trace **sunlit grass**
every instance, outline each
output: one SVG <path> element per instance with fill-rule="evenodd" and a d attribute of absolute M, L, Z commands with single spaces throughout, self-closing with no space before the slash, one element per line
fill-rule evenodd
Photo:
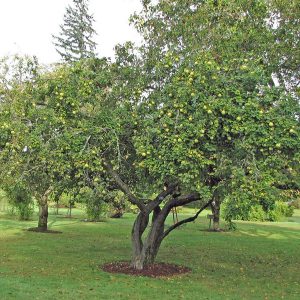
<path fill-rule="evenodd" d="M 238 230 L 234 232 L 215 233 L 206 231 L 209 226 L 205 211 L 196 222 L 174 231 L 164 242 L 157 259 L 165 262 L 181 264 L 192 268 L 192 273 L 181 277 L 158 279 L 104 273 L 99 269 L 99 265 L 116 260 L 128 260 L 130 256 L 130 232 L 134 214 L 127 214 L 121 219 L 109 219 L 105 222 L 94 223 L 82 222 L 81 210 L 73 210 L 74 219 L 65 218 L 66 210 L 61 210 L 61 216 L 50 215 L 49 223 L 50 229 L 63 231 L 63 234 L 40 234 L 23 230 L 36 225 L 36 219 L 28 222 L 22 222 L 0 213 L 0 299 L 283 299 L 300 299 L 299 271 L 300 267 L 300 212 L 296 211 L 295 217 L 276 223 L 262 223 L 238 222 Z M 179 215 L 180 220 L 195 211 L 184 208 Z"/>

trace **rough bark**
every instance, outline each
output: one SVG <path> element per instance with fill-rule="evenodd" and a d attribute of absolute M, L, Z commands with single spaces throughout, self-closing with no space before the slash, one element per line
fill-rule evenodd
<path fill-rule="evenodd" d="M 165 222 L 167 217 L 172 209 L 181 205 L 195 201 L 199 199 L 199 195 L 195 193 L 189 195 L 176 198 L 173 198 L 166 202 L 162 209 L 157 205 L 153 210 L 152 222 L 148 233 L 143 242 L 142 236 L 147 226 L 149 218 L 149 213 L 147 216 L 147 223 L 142 222 L 143 218 L 141 212 L 138 216 L 134 224 L 133 229 L 132 241 L 133 251 L 132 266 L 136 269 L 141 270 L 146 265 L 154 263 L 156 257 L 163 239 L 173 230 L 183 224 L 194 221 L 203 210 L 211 204 L 211 201 L 207 203 L 203 206 L 199 210 L 194 216 L 183 220 L 171 226 L 165 231 Z M 151 207 L 150 203 L 146 208 Z"/>
<path fill-rule="evenodd" d="M 47 230 L 48 212 L 48 205 L 47 200 L 45 197 L 41 197 L 40 201 L 39 202 L 39 213 L 38 228 L 45 231 Z"/>
<path fill-rule="evenodd" d="M 134 227 L 136 229 L 135 232 L 139 231 L 139 235 L 133 235 L 132 238 L 133 253 L 132 262 L 132 266 L 136 269 L 140 270 L 144 268 L 145 265 L 148 265 L 153 263 L 157 254 L 160 245 L 163 238 L 164 227 L 158 224 L 158 222 L 154 221 L 147 236 L 143 243 L 142 238 L 142 233 L 144 228 L 142 224 L 138 224 L 136 221 Z"/>
<path fill-rule="evenodd" d="M 139 269 L 139 270 L 143 269 L 145 259 L 143 255 L 143 245 L 142 236 L 149 223 L 149 214 L 145 214 L 141 212 L 140 212 L 137 217 L 133 225 L 131 238 L 132 236 L 132 265 L 135 269 Z"/>
<path fill-rule="evenodd" d="M 199 193 L 193 193 L 181 196 L 178 183 L 165 184 L 163 191 L 156 196 L 152 201 L 148 199 L 147 203 L 133 194 L 128 186 L 113 169 L 110 163 L 105 159 L 104 166 L 115 182 L 118 187 L 127 197 L 131 203 L 137 205 L 140 211 L 133 225 L 131 237 L 132 243 L 132 259 L 131 263 L 132 267 L 138 270 L 142 270 L 145 265 L 152 264 L 156 257 L 161 244 L 164 238 L 172 231 L 183 224 L 194 221 L 204 209 L 210 205 L 212 201 L 210 201 L 203 205 L 196 214 L 192 217 L 185 219 L 174 224 L 165 231 L 165 222 L 167 217 L 172 209 L 201 199 Z M 149 217 L 151 213 L 153 213 L 150 227 L 147 235 L 143 240 L 143 235 L 149 223 Z M 167 197 L 169 197 L 161 209 L 160 206 Z"/>

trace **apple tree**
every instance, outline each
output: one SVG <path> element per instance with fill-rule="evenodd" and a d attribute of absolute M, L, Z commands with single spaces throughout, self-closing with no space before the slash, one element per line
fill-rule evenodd
<path fill-rule="evenodd" d="M 142 1 L 143 7 L 142 12 L 133 16 L 132 21 L 145 40 L 141 53 L 143 57 L 146 83 L 145 84 L 146 94 L 155 89 L 162 88 L 186 61 L 189 56 L 195 57 L 199 53 L 207 51 L 216 63 L 225 68 L 231 67 L 227 64 L 235 59 L 240 59 L 240 71 L 247 67 L 247 63 L 253 60 L 264 69 L 265 77 L 269 77 L 269 86 L 275 83 L 288 92 L 293 92 L 295 98 L 300 97 L 297 93 L 299 65 L 298 45 L 299 41 L 297 33 L 299 29 L 299 7 L 295 2 L 259 1 L 252 2 L 246 1 L 196 1 L 192 0 L 186 1 L 147 1 Z M 219 193 L 211 204 L 214 215 L 214 227 L 218 228 L 220 205 L 225 196 Z M 194 78 L 189 78 L 190 84 L 191 86 Z M 215 89 L 212 81 L 210 89 Z M 216 87 L 216 95 L 221 87 Z M 282 185 L 279 181 L 276 186 Z M 284 168 L 281 173 L 286 173 Z"/>
<path fill-rule="evenodd" d="M 263 1 L 252 7 L 255 18 L 245 17 L 244 10 L 239 10 L 231 24 L 230 17 L 235 8 L 252 9 L 249 3 L 241 2 L 241 6 L 223 6 L 226 18 L 216 14 L 218 10 L 211 1 L 196 3 L 192 1 L 160 1 L 152 6 L 150 1 L 144 1 L 144 14 L 133 19 L 147 41 L 140 49 L 141 65 L 129 64 L 133 69 L 137 68 L 139 75 L 123 85 L 122 92 L 131 84 L 132 95 L 125 95 L 118 108 L 123 108 L 132 115 L 121 112 L 119 139 L 114 146 L 99 154 L 107 172 L 114 180 L 116 184 L 140 210 L 132 230 L 133 265 L 137 270 L 154 261 L 162 241 L 172 230 L 185 223 L 194 221 L 202 210 L 235 192 L 235 183 L 244 178 L 251 182 L 253 197 L 259 191 L 257 182 L 264 182 L 265 191 L 274 187 L 292 175 L 289 170 L 299 164 L 299 103 L 297 97 L 283 86 L 274 86 L 272 78 L 273 69 L 265 62 L 262 49 L 272 36 L 265 23 L 266 10 L 260 10 Z M 201 204 L 198 213 L 166 229 L 164 223 L 172 208 L 200 200 Z M 208 23 L 202 26 L 200 15 Z M 222 28 L 227 30 L 225 35 L 221 35 Z M 161 187 L 156 197 L 151 196 Z M 150 221 L 149 232 L 144 235 Z M 214 220 L 216 228 L 218 228 L 218 220 Z M 130 170 L 130 177 L 124 175 Z M 250 37 L 253 44 L 247 42 Z M 209 31 L 212 26 L 215 31 Z"/>
<path fill-rule="evenodd" d="M 86 171 L 92 164 L 92 156 L 83 158 L 82 154 L 89 139 L 85 134 L 84 120 L 91 115 L 94 108 L 93 103 L 100 102 L 101 97 L 107 92 L 106 88 L 108 84 L 107 77 L 104 73 L 108 70 L 106 61 L 94 60 L 87 60 L 68 66 L 63 65 L 39 75 L 34 80 L 28 81 L 11 89 L 11 99 L 2 105 L 1 115 L 7 119 L 7 123 L 3 123 L 3 135 L 6 131 L 6 140 L 3 139 L 3 148 L 1 152 L 1 159 L 4 163 L 3 173 L 7 176 L 23 182 L 31 190 L 39 205 L 39 221 L 38 226 L 39 230 L 47 230 L 48 206 L 48 199 L 51 193 L 65 190 L 69 191 L 86 184 L 90 179 Z"/>

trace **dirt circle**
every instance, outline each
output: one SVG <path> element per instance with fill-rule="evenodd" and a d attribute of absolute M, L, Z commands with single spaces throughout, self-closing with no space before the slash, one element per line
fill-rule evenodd
<path fill-rule="evenodd" d="M 28 230 L 26 231 L 41 233 L 55 234 L 59 234 L 63 233 L 61 231 L 49 230 L 44 230 L 37 227 L 33 228 L 26 229 Z"/>
<path fill-rule="evenodd" d="M 145 276 L 154 278 L 159 277 L 170 277 L 185 274 L 192 271 L 188 267 L 171 264 L 165 263 L 156 263 L 149 265 L 145 266 L 143 270 L 137 270 L 133 268 L 129 262 L 111 262 L 113 263 L 108 263 L 100 267 L 106 272 L 113 273 L 119 273 L 131 275 L 136 276 Z"/>

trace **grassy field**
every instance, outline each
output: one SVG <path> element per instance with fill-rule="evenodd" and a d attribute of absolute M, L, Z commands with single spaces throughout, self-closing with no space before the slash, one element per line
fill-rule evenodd
<path fill-rule="evenodd" d="M 36 221 L 20 222 L 13 218 L 0 213 L 0 299 L 160 299 L 300 299 L 300 211 L 298 210 L 293 217 L 277 223 L 263 223 L 239 222 L 237 231 L 219 233 L 207 232 L 208 222 L 204 214 L 195 222 L 175 231 L 164 241 L 157 260 L 184 265 L 192 269 L 191 273 L 181 277 L 158 279 L 111 274 L 106 273 L 99 269 L 99 265 L 118 260 L 128 260 L 130 256 L 130 231 L 134 216 L 130 213 L 121 219 L 111 219 L 97 224 L 82 222 L 78 211 L 75 211 L 75 218 L 69 219 L 62 215 L 58 216 L 50 215 L 49 225 L 50 229 L 63 231 L 63 234 L 44 234 L 24 231 L 25 228 L 36 226 Z M 179 217 L 182 218 L 190 214 L 193 210 L 183 210 Z"/>

